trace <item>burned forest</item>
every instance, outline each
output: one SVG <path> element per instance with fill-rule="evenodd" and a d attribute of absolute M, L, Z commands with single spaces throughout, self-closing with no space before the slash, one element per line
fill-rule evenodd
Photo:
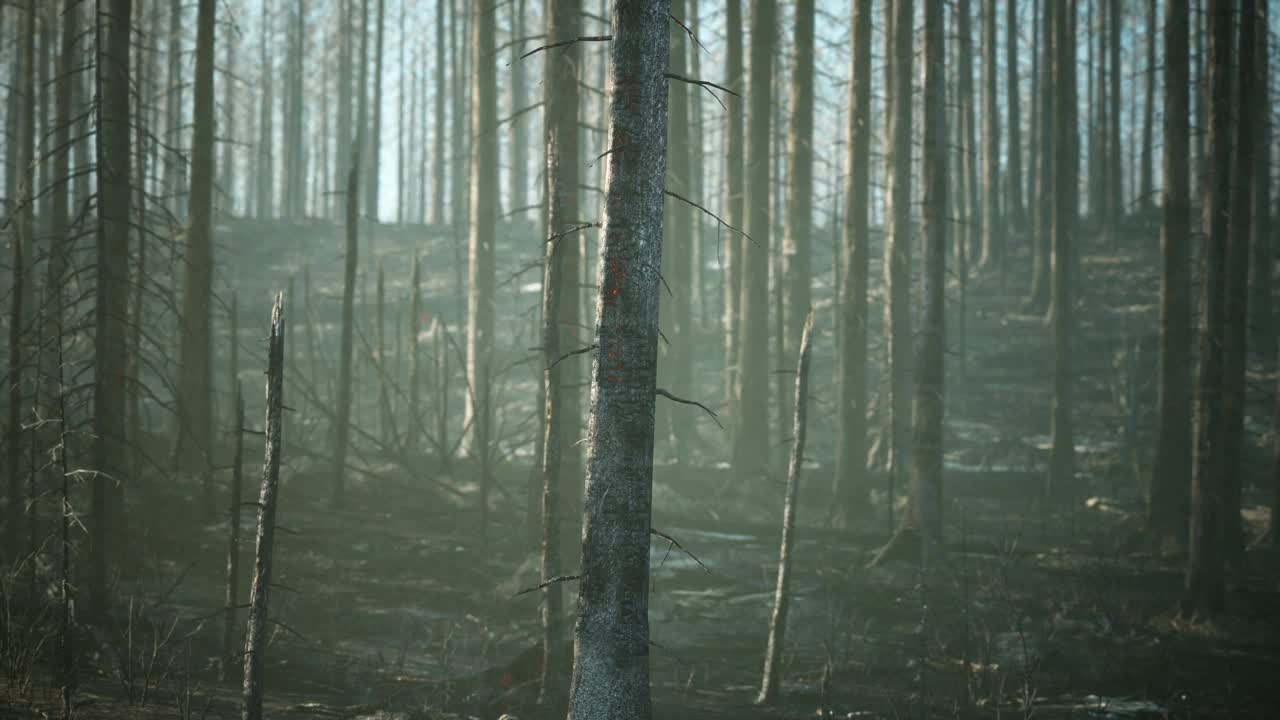
<path fill-rule="evenodd" d="M 1280 718 L 1280 271 L 1280 17 L 1267 0 L 0 0 L 0 720 L 1085 720 Z"/>

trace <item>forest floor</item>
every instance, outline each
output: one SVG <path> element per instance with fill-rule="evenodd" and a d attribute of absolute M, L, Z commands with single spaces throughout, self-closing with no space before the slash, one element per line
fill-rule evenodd
<path fill-rule="evenodd" d="M 755 707 L 775 578 L 781 518 L 782 480 L 741 482 L 711 458 L 686 466 L 661 462 L 655 471 L 654 527 L 679 540 L 698 560 L 655 539 L 651 593 L 652 685 L 656 718 L 1001 718 L 1275 717 L 1280 693 L 1280 558 L 1257 548 L 1229 575 L 1227 613 L 1208 624 L 1177 619 L 1184 559 L 1174 554 L 1129 551 L 1127 542 L 1141 525 L 1141 456 L 1152 446 L 1157 275 L 1154 228 L 1135 227 L 1131 247 L 1116 251 L 1092 240 L 1080 254 L 1084 286 L 1077 337 L 1076 443 L 1082 491 L 1078 505 L 1048 514 L 1039 504 L 1049 415 L 1050 336 L 1040 317 L 1017 311 L 1026 292 L 1026 254 L 1013 257 L 1005 291 L 993 273 L 977 273 L 970 287 L 963 373 L 954 352 L 948 370 L 946 514 L 948 562 L 925 577 L 908 561 L 864 568 L 891 525 L 883 495 L 864 525 L 851 533 L 825 527 L 830 483 L 830 439 L 819 429 L 805 466 L 781 698 L 773 707 Z M 457 718 L 540 717 L 536 706 L 540 594 L 512 595 L 537 583 L 536 547 L 523 513 L 530 460 L 514 439 L 499 466 L 486 539 L 479 537 L 476 469 L 460 461 L 444 467 L 429 453 L 393 457 L 364 446 L 340 509 L 330 509 L 322 417 L 302 399 L 286 399 L 303 417 L 286 434 L 272 615 L 276 622 L 267 652 L 267 716 L 274 718 Z M 228 522 L 201 511 L 197 482 L 152 474 L 144 491 L 132 496 L 129 553 L 135 564 L 115 588 L 121 601 L 110 626 L 81 634 L 77 718 L 238 718 L 239 689 L 215 682 Z M 1261 486 L 1267 486 L 1273 377 L 1255 369 L 1251 376 L 1245 514 L 1251 541 L 1267 523 Z M 38 718 L 56 705 L 51 671 L 42 657 L 26 662 L 5 651 L 0 686 L 0 718 Z M 237 282 L 252 295 L 254 320 L 263 320 L 275 265 L 247 263 Z M 4 627 L 6 640 L 24 637 L 56 643 L 15 601 Z M 258 391 L 261 350 L 245 355 L 252 427 L 260 422 Z M 448 313 L 449 273 L 436 272 L 427 295 Z M 259 441 L 248 442 L 246 499 L 256 494 Z M 536 299 L 516 283 L 499 317 L 520 318 L 520 303 Z M 252 565 L 252 517 L 245 511 L 242 568 Z M 713 423 L 698 425 L 705 448 L 724 444 Z M 526 427 L 532 396 L 510 413 L 512 428 Z M 333 307 L 333 272 L 312 279 Z M 247 345 L 262 345 L 262 321 L 242 330 Z M 830 407 L 817 402 L 811 422 L 829 426 Z M 368 401 L 365 428 L 374 433 L 377 405 Z M 514 395 L 533 388 L 532 377 L 504 389 Z M 700 370 L 714 387 L 717 371 L 708 365 Z M 830 351 L 829 329 L 814 352 Z M 388 265 L 407 267 L 387 250 Z M 814 372 L 831 372 L 830 356 Z"/>

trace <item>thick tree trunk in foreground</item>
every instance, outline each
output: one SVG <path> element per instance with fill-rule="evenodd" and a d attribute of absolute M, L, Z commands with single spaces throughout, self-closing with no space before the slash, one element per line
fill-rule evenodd
<path fill-rule="evenodd" d="M 566 369 L 573 369 L 579 358 L 561 359 L 562 354 L 583 345 L 579 331 L 577 282 L 580 215 L 578 204 L 580 172 L 578 117 L 580 102 L 577 71 L 585 54 L 579 43 L 545 57 L 544 80 L 547 236 L 557 238 L 546 244 L 544 255 L 543 296 L 544 425 L 543 429 L 541 573 L 544 582 L 561 574 L 563 546 L 578 538 L 569 531 L 580 527 L 582 485 L 577 453 L 573 446 L 580 432 L 577 390 L 565 387 Z M 539 700 L 552 716 L 562 716 L 567 706 L 566 659 L 563 654 L 563 590 L 557 582 L 548 586 L 542 611 L 543 659 Z M 547 43 L 582 35 L 581 0 L 546 0 Z M 562 492 L 563 479 L 567 480 L 567 492 Z M 576 371 L 569 378 L 581 376 Z"/>
<path fill-rule="evenodd" d="M 195 121 L 193 133 L 191 187 L 186 250 L 184 256 L 183 306 L 180 339 L 178 393 L 179 424 L 176 460 L 180 471 L 200 477 L 204 511 L 210 515 L 214 512 L 210 471 L 210 451 L 212 436 L 212 401 L 211 325 L 213 268 L 212 210 L 214 159 L 214 96 L 213 92 L 215 12 L 216 0 L 200 0 L 198 8 L 195 79 Z"/>
<path fill-rule="evenodd" d="M 345 490 L 346 460 L 349 441 L 349 428 L 351 415 L 352 371 L 354 324 L 354 298 L 358 259 L 358 175 L 359 165 L 358 152 L 353 152 L 348 165 L 349 171 L 346 186 L 345 202 L 346 210 L 343 215 L 346 225 L 345 267 L 341 322 L 339 370 L 336 405 L 336 421 L 334 427 L 334 450 L 333 471 L 335 475 L 335 484 L 331 504 L 334 509 L 341 507 Z"/>
<path fill-rule="evenodd" d="M 810 308 L 802 327 L 794 399 L 793 442 L 790 456 L 784 503 L 782 537 L 773 611 L 770 621 L 762 683 L 757 704 L 775 703 L 782 682 L 781 671 L 782 652 L 784 647 L 789 604 L 788 594 L 791 574 L 799 480 L 805 444 L 808 379 L 814 314 Z"/>
<path fill-rule="evenodd" d="M 868 513 L 869 479 L 866 466 L 868 314 L 867 300 L 870 244 L 868 209 L 870 158 L 872 0 L 856 0 L 852 9 L 852 47 L 850 68 L 847 161 L 848 174 L 843 187 L 846 205 L 842 234 L 841 258 L 844 271 L 841 277 L 838 313 L 839 351 L 836 358 L 839 384 L 834 482 L 835 510 L 846 527 L 851 527 L 853 518 Z"/>
<path fill-rule="evenodd" d="M 572 720 L 647 720 L 652 717 L 649 683 L 648 605 L 656 368 L 666 153 L 666 72 L 669 55 L 669 3 L 664 1 L 615 0 L 612 4 L 609 79 L 614 98 L 609 110 L 609 147 L 606 188 L 607 207 L 597 276 L 596 355 L 592 372 L 582 572 L 574 637 L 574 664 L 568 717 Z"/>
<path fill-rule="evenodd" d="M 116 484 L 126 467 L 125 454 L 128 299 L 128 252 L 132 198 L 130 165 L 130 36 L 131 0 L 97 0 L 97 95 L 100 104 L 97 137 L 98 204 L 94 348 L 96 363 L 93 409 L 94 424 L 93 457 L 91 548 L 89 590 L 93 614 L 100 615 L 107 610 L 107 576 L 124 531 L 123 488 Z"/>
<path fill-rule="evenodd" d="M 742 259 L 742 286 L 738 308 L 739 328 L 737 353 L 738 377 L 736 431 L 733 438 L 733 467 L 740 473 L 756 474 L 766 470 L 771 442 L 769 434 L 768 312 L 769 306 L 768 277 L 770 238 L 770 137 L 773 52 L 776 12 L 774 0 L 753 0 L 751 7 L 751 57 L 747 98 L 749 104 L 746 161 L 746 231 L 752 240 L 745 244 Z"/>
<path fill-rule="evenodd" d="M 1195 390 L 1195 435 L 1193 449 L 1190 536 L 1182 614 L 1187 617 L 1212 616 L 1224 609 L 1224 525 L 1225 415 L 1223 406 L 1226 329 L 1227 261 L 1229 240 L 1230 140 L 1231 115 L 1232 9 L 1230 3 L 1212 3 L 1208 10 L 1208 79 L 1210 96 L 1207 163 L 1211 172 L 1205 184 L 1203 270 L 1201 283 L 1199 345 L 1200 362 Z"/>
<path fill-rule="evenodd" d="M 262 720 L 263 684 L 269 603 L 273 565 L 273 547 L 282 445 L 284 356 L 285 328 L 283 297 L 277 294 L 273 307 L 268 349 L 268 363 L 266 393 L 266 415 L 264 464 L 258 506 L 254 574 L 250 592 L 249 609 L 245 646 L 244 675 L 241 714 L 242 720 Z"/>
<path fill-rule="evenodd" d="M 1157 444 L 1148 500 L 1147 530 L 1162 539 L 1171 539 L 1179 546 L 1185 543 L 1191 475 L 1191 277 L 1190 236 L 1191 206 L 1189 164 L 1189 9 L 1187 0 L 1166 0 L 1164 36 L 1164 168 L 1161 235 L 1162 267 L 1160 298 L 1160 343 Z"/>

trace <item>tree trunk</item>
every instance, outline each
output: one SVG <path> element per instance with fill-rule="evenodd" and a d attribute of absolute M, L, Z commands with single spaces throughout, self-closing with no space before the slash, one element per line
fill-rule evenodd
<path fill-rule="evenodd" d="M 912 239 L 910 210 L 911 198 L 911 83 L 914 62 L 913 43 L 913 0 L 893 0 L 892 55 L 892 85 L 887 94 L 889 132 L 888 163 L 889 169 L 884 254 L 885 281 L 887 298 L 885 319 L 890 401 L 887 413 L 890 437 L 890 472 L 892 477 L 899 477 L 906 467 L 911 436 L 910 397 L 912 325 L 911 309 L 911 271 Z"/>
<path fill-rule="evenodd" d="M 419 341 L 422 329 L 422 316 L 420 262 L 415 252 L 410 288 L 409 349 L 409 359 L 410 372 L 408 393 L 409 397 L 408 407 L 407 432 L 405 447 L 411 453 L 417 447 L 422 435 L 422 428 L 420 412 L 421 364 Z M 442 436 L 439 440 L 443 448 L 445 440 Z"/>
<path fill-rule="evenodd" d="M 468 123 L 465 118 L 462 78 L 462 65 L 459 48 L 462 23 L 457 0 L 447 0 L 449 7 L 449 27 L 448 36 L 450 72 L 450 97 L 451 103 L 450 120 L 451 136 L 456 141 L 450 152 L 450 184 L 449 221 L 454 238 L 455 247 L 460 244 L 460 237 L 466 217 L 463 205 L 463 188 L 469 168 L 469 159 L 457 145 L 456 140 L 460 138 L 465 139 Z"/>
<path fill-rule="evenodd" d="M 182 14 L 182 0 L 172 0 L 170 4 L 167 57 L 167 83 L 165 107 L 166 122 L 165 129 L 166 143 L 172 147 L 182 147 L 183 122 L 182 111 L 184 90 L 187 80 L 183 77 L 181 65 L 183 18 Z M 183 215 L 184 160 L 178 152 L 165 152 L 164 196 L 172 199 L 173 206 L 171 210 L 178 218 Z"/>
<path fill-rule="evenodd" d="M 1147 0 L 1146 17 L 1147 32 L 1146 39 L 1146 81 L 1142 137 L 1140 181 L 1140 208 L 1145 212 L 1149 212 L 1153 206 L 1154 191 L 1153 186 L 1153 135 L 1156 65 L 1156 47 L 1158 32 L 1156 20 L 1157 14 L 1157 0 Z"/>
<path fill-rule="evenodd" d="M 577 245 L 580 214 L 578 203 L 580 162 L 579 155 L 578 111 L 580 103 L 577 72 L 584 54 L 577 43 L 545 58 L 544 100 L 546 131 L 547 233 L 556 240 L 545 243 L 542 316 L 544 424 L 543 428 L 541 572 L 544 583 L 561 574 L 561 548 L 574 540 L 568 529 L 580 527 L 582 489 L 576 453 L 572 449 L 579 432 L 577 391 L 564 386 L 565 369 L 574 367 L 575 359 L 561 360 L 562 354 L 581 346 L 576 285 L 579 271 Z M 555 717 L 565 714 L 567 699 L 567 659 L 563 652 L 563 592 L 558 582 L 546 587 L 546 601 L 542 608 L 543 659 L 539 702 Z M 548 0 L 546 9 L 548 43 L 581 36 L 581 0 Z M 568 491 L 562 501 L 561 478 L 568 478 Z"/>
<path fill-rule="evenodd" d="M 793 443 L 788 468 L 783 514 L 782 537 L 773 611 L 770 621 L 761 690 L 756 702 L 760 704 L 770 704 L 776 701 L 782 680 L 781 665 L 789 607 L 788 596 L 790 581 L 800 474 L 806 436 L 806 414 L 808 390 L 808 376 L 812 343 L 813 310 L 809 309 L 802 327 L 794 397 Z"/>
<path fill-rule="evenodd" d="M 274 185 L 274 158 L 275 142 L 273 121 L 274 117 L 274 54 L 270 52 L 272 31 L 272 19 L 268 13 L 269 3 L 263 3 L 261 17 L 263 29 L 260 64 L 261 70 L 262 92 L 259 108 L 259 135 L 257 151 L 258 158 L 257 197 L 256 217 L 261 218 L 273 218 L 275 198 Z"/>
<path fill-rule="evenodd" d="M 971 0 L 957 0 L 956 11 L 956 28 L 958 43 L 958 68 L 959 76 L 956 89 L 960 119 L 960 151 L 961 155 L 960 182 L 956 212 L 958 217 L 956 249 L 958 272 L 962 274 L 963 281 L 967 283 L 968 265 L 974 249 L 975 242 L 981 239 L 978 191 L 978 164 L 973 79 L 973 35 L 971 25 Z"/>
<path fill-rule="evenodd" d="M 726 71 L 725 86 L 736 91 L 725 98 L 728 111 L 726 173 L 728 223 L 735 228 L 745 228 L 744 210 L 745 206 L 743 161 L 744 157 L 744 121 L 742 93 L 743 62 L 741 0 L 726 0 Z M 739 307 L 742 291 L 742 271 L 747 241 L 736 233 L 729 233 L 725 243 L 724 268 L 725 283 L 724 308 L 726 373 L 726 403 L 731 407 L 738 407 L 737 391 L 739 334 L 741 325 Z"/>
<path fill-rule="evenodd" d="M 1018 70 L 1019 57 L 1018 50 L 1019 27 L 1018 22 L 1017 0 L 1006 0 L 1006 57 L 1007 91 L 1008 159 L 1006 186 L 1008 190 L 1006 214 L 1012 228 L 1023 228 L 1026 222 L 1022 184 L 1023 171 L 1021 139 L 1021 115 Z"/>
<path fill-rule="evenodd" d="M 1053 84 L 1051 80 L 1051 70 L 1053 66 L 1053 31 L 1055 14 L 1047 1 L 1042 5 L 1038 82 L 1039 124 L 1036 138 L 1037 158 L 1033 238 L 1035 245 L 1030 292 L 1027 305 L 1028 312 L 1042 312 L 1049 306 L 1051 259 L 1052 213 L 1054 194 L 1054 163 L 1053 142 L 1056 120 L 1053 114 Z"/>
<path fill-rule="evenodd" d="M 1107 0 L 1110 17 L 1108 22 L 1109 68 L 1108 126 L 1104 131 L 1107 137 L 1106 165 L 1108 176 L 1105 200 L 1107 206 L 1106 233 L 1112 248 L 1117 248 L 1119 243 L 1119 225 L 1124 213 L 1124 186 L 1121 166 L 1122 154 L 1122 145 L 1120 129 L 1121 96 L 1120 91 L 1120 40 L 1122 28 L 1121 0 Z"/>
<path fill-rule="evenodd" d="M 434 178 L 432 200 L 431 221 L 436 224 L 443 224 L 447 221 L 444 214 L 446 167 L 456 162 L 455 158 L 447 157 L 445 149 L 445 105 L 446 101 L 445 68 L 445 51 L 447 43 L 445 35 L 445 0 L 436 0 L 435 71 L 436 87 L 434 111 L 434 161 L 433 166 Z"/>
<path fill-rule="evenodd" d="M 233 437 L 233 456 L 228 515 L 228 543 L 225 586 L 224 623 L 222 631 L 222 652 L 219 670 L 219 681 L 225 683 L 229 681 L 232 667 L 236 659 L 235 638 L 234 628 L 236 624 L 239 599 L 240 511 L 242 492 L 243 439 L 244 429 L 244 405 L 242 388 L 236 380 L 235 422 L 231 430 Z"/>
<path fill-rule="evenodd" d="M 97 97 L 99 102 L 96 165 L 98 196 L 94 351 L 95 361 L 93 415 L 94 419 L 92 501 L 91 572 L 89 586 L 92 611 L 100 617 L 107 611 L 107 576 L 124 533 L 123 488 L 114 481 L 122 479 L 125 463 L 126 394 L 128 303 L 128 251 L 132 196 L 130 166 L 130 23 L 132 0 L 97 0 Z"/>
<path fill-rule="evenodd" d="M 336 190 L 344 187 L 349 178 L 349 163 L 354 155 L 352 151 L 352 67 L 353 59 L 352 42 L 354 21 L 351 5 L 354 0 L 337 0 L 337 24 L 335 31 L 338 36 L 338 102 L 336 128 L 337 134 L 334 145 L 334 178 L 332 188 Z M 339 223 L 346 224 L 345 209 L 350 207 L 350 202 L 335 202 Z"/>
<path fill-rule="evenodd" d="M 658 320 L 667 126 L 666 109 L 670 3 L 660 0 L 649 3 L 612 3 L 609 85 L 615 92 L 609 111 L 609 142 L 604 237 L 597 274 L 596 355 L 591 374 L 591 408 L 587 442 L 588 466 L 582 549 L 583 557 L 574 647 L 575 654 L 568 717 L 572 720 L 647 720 L 652 717 L 649 683 L 648 603 Z"/>
<path fill-rule="evenodd" d="M 180 471 L 201 477 L 204 512 L 211 516 L 214 511 L 209 458 L 212 436 L 211 322 L 213 267 L 212 221 L 214 113 L 213 90 L 215 13 L 216 0 L 200 0 L 198 9 L 195 87 L 195 121 L 193 133 L 190 212 L 184 261 L 183 306 L 180 340 L 178 394 L 179 438 L 176 459 Z"/>
<path fill-rule="evenodd" d="M 705 288 L 706 276 L 706 247 L 703 242 L 706 219 L 702 213 L 693 213 L 691 236 L 691 255 L 692 283 L 690 289 L 690 302 L 693 319 L 690 326 L 701 338 L 709 324 L 709 302 Z M 704 148 L 707 135 L 703 118 L 704 95 L 695 87 L 689 87 L 690 113 L 690 170 L 689 185 L 691 196 L 704 203 L 711 201 L 706 192 L 706 172 Z M 702 51 L 695 43 L 690 46 L 690 77 L 702 78 Z M 686 12 L 688 18 L 687 23 L 695 34 L 700 32 L 699 0 L 688 0 Z"/>
<path fill-rule="evenodd" d="M 235 186 L 235 142 L 230 142 L 237 137 L 235 106 L 235 84 L 232 79 L 235 75 L 235 41 L 236 33 L 229 32 L 223 44 L 224 52 L 224 69 L 227 79 L 224 83 L 222 106 L 224 121 L 217 131 L 223 139 L 221 158 L 218 164 L 218 184 L 225 201 L 225 211 L 227 215 L 234 215 L 236 202 L 239 196 Z"/>
<path fill-rule="evenodd" d="M 811 303 L 811 278 L 810 247 L 812 240 L 814 105 L 814 27 L 815 17 L 813 0 L 798 0 L 795 10 L 795 33 L 794 60 L 790 102 L 791 123 L 788 136 L 789 180 L 787 184 L 787 220 L 782 251 L 782 281 L 785 285 L 783 334 L 784 344 L 783 356 L 789 358 L 799 352 L 805 314 L 809 311 Z M 782 396 L 781 418 L 789 418 L 792 412 L 785 392 Z"/>
<path fill-rule="evenodd" d="M 1228 274 L 1230 163 L 1232 28 L 1232 8 L 1230 3 L 1211 3 L 1208 9 L 1208 29 L 1209 135 L 1206 161 L 1211 171 L 1205 186 L 1203 267 L 1201 284 L 1199 344 L 1200 361 L 1195 390 L 1195 433 L 1192 463 L 1191 519 L 1185 589 L 1181 610 L 1184 617 L 1213 616 L 1224 609 L 1224 528 L 1226 421 L 1223 404 L 1225 365 L 1227 278 Z"/>
<path fill-rule="evenodd" d="M 1235 138 L 1232 192 L 1230 196 L 1230 221 L 1226 284 L 1223 411 L 1225 427 L 1223 498 L 1224 555 L 1227 562 L 1238 566 L 1245 560 L 1245 539 L 1241 516 L 1241 502 L 1245 422 L 1248 319 L 1248 282 L 1254 172 L 1254 153 L 1271 151 L 1256 145 L 1260 113 L 1255 103 L 1258 91 L 1257 76 L 1254 71 L 1258 0 L 1240 0 L 1239 47 L 1236 64 L 1239 74 L 1238 119 L 1234 126 Z"/>
<path fill-rule="evenodd" d="M 675 392 L 683 395 L 693 391 L 693 357 L 695 340 L 691 302 L 693 278 L 692 208 L 685 202 L 673 199 L 666 203 L 662 274 L 673 291 L 660 299 L 660 315 L 666 321 L 669 344 L 664 344 L 665 353 L 659 353 L 659 373 Z M 689 84 L 673 80 L 668 85 L 668 146 L 679 150 L 669 156 L 665 188 L 685 198 L 691 197 L 690 178 L 692 167 L 690 161 Z M 687 442 L 697 435 L 690 415 L 664 406 L 658 409 L 658 428 L 670 436 L 663 439 L 670 448 L 671 458 L 687 462 Z M 669 72 L 683 77 L 688 75 L 685 61 L 687 33 L 673 21 L 671 25 Z M 685 18 L 684 0 L 671 0 L 672 16 Z"/>
<path fill-rule="evenodd" d="M 31 0 L 22 12 L 23 23 L 18 35 L 18 77 L 20 102 L 9 111 L 19 113 L 16 142 L 19 147 L 16 162 L 17 181 L 13 201 L 15 218 L 11 257 L 13 282 L 10 292 L 11 312 L 9 320 L 8 414 L 6 468 L 8 476 L 7 560 L 14 561 L 22 556 L 20 533 L 30 514 L 22 494 L 21 460 L 25 455 L 24 433 L 22 415 L 24 404 L 26 339 L 23 332 L 31 312 L 30 306 L 24 307 L 32 293 L 28 276 L 34 238 L 35 177 L 33 172 L 35 145 L 35 36 L 37 5 Z M 28 546 L 27 552 L 36 549 Z"/>
<path fill-rule="evenodd" d="M 337 415 L 334 430 L 334 451 L 333 471 L 335 475 L 335 483 L 331 506 L 336 509 L 342 506 L 345 490 L 346 459 L 348 447 L 352 400 L 352 373 L 354 322 L 354 298 L 358 259 L 358 219 L 359 189 L 358 185 L 359 153 L 353 149 L 352 158 L 344 165 L 349 168 L 345 196 L 346 209 L 344 213 L 346 232 L 344 288 L 342 306 L 339 371 L 336 404 Z"/>
<path fill-rule="evenodd" d="M 997 73 L 996 0 L 984 0 L 982 17 L 983 75 L 983 168 L 981 225 L 982 235 L 982 265 L 987 266 L 998 264 L 1003 268 L 1003 235 L 998 217 L 1000 138 L 997 102 Z"/>
<path fill-rule="evenodd" d="M 771 442 L 769 438 L 768 308 L 769 304 L 768 282 L 770 222 L 770 145 L 773 45 L 776 17 L 775 0 L 751 0 L 751 54 L 749 86 L 747 96 L 749 104 L 747 140 L 746 181 L 747 232 L 753 240 L 742 255 L 742 290 L 738 307 L 739 320 L 737 414 L 737 426 L 733 441 L 733 466 L 740 473 L 758 474 L 766 470 Z"/>
<path fill-rule="evenodd" d="M 367 195 L 365 201 L 366 212 L 374 221 L 372 228 L 376 228 L 379 216 L 379 205 L 381 166 L 383 71 L 385 0 L 377 0 L 375 18 L 376 30 L 374 54 L 372 123 L 368 151 L 368 178 L 366 182 Z M 420 179 L 425 184 L 426 180 L 425 176 Z"/>
<path fill-rule="evenodd" d="M 491 452 L 493 405 L 491 394 L 494 342 L 495 231 L 498 212 L 498 165 L 496 91 L 496 74 L 494 62 L 495 13 L 474 5 L 471 21 L 472 72 L 471 155 L 471 178 L 468 256 L 467 333 L 466 341 L 467 359 L 466 376 L 471 384 L 464 407 L 464 427 L 469 425 L 467 448 L 471 455 L 482 460 L 483 474 L 480 485 L 481 537 L 485 534 L 489 480 L 487 476 L 488 458 Z"/>
<path fill-rule="evenodd" d="M 1072 273 L 1075 264 L 1072 259 L 1077 217 L 1077 143 L 1075 82 L 1076 70 L 1076 52 L 1074 0 L 1055 5 L 1055 61 L 1052 87 L 1055 93 L 1054 171 L 1056 176 L 1053 199 L 1052 270 L 1050 313 L 1054 348 L 1053 393 L 1051 415 L 1051 445 L 1045 499 L 1056 505 L 1069 507 L 1077 492 L 1075 478 L 1074 433 L 1072 419 L 1072 352 L 1073 314 Z"/>
<path fill-rule="evenodd" d="M 851 29 L 852 47 L 850 69 L 847 162 L 848 173 L 843 186 L 846 202 L 842 236 L 841 258 L 844 269 L 839 286 L 837 371 L 839 379 L 834 487 L 835 507 L 845 528 L 852 529 L 854 518 L 867 515 L 870 485 L 866 465 L 868 314 L 868 281 L 870 246 L 868 207 L 870 163 L 872 0 L 857 0 L 852 7 Z"/>
<path fill-rule="evenodd" d="M 1268 362 L 1273 361 L 1276 338 L 1273 308 L 1272 274 L 1273 260 L 1271 225 L 1272 202 L 1271 153 L 1273 134 L 1269 100 L 1270 79 L 1268 5 L 1267 0 L 1256 0 L 1258 10 L 1254 68 L 1257 75 L 1254 100 L 1258 111 L 1257 147 L 1268 149 L 1257 153 L 1254 159 L 1253 201 L 1252 252 L 1250 264 L 1252 296 L 1249 301 L 1251 337 L 1248 344 Z"/>
<path fill-rule="evenodd" d="M 267 640 L 268 604 L 271 587 L 275 522 L 282 448 L 284 352 L 285 334 L 283 297 L 277 294 L 273 307 L 268 349 L 266 436 L 263 471 L 258 507 L 254 575 L 250 591 L 249 610 L 245 645 L 244 676 L 241 713 L 242 720 L 263 720 L 263 677 Z"/>
<path fill-rule="evenodd" d="M 912 412 L 913 450 L 910 457 L 911 503 L 908 518 L 920 532 L 922 566 L 931 567 L 939 561 L 942 550 L 942 507 L 945 346 L 946 315 L 945 310 L 947 231 L 949 221 L 947 206 L 947 145 L 945 91 L 945 53 L 943 0 L 926 0 L 925 5 L 923 188 L 923 257 L 921 330 L 917 343 Z M 988 23 L 994 19 L 994 2 L 987 6 Z M 993 72 L 987 77 L 988 92 L 993 92 L 994 76 Z M 994 56 L 994 37 L 987 52 Z"/>
<path fill-rule="evenodd" d="M 1164 49 L 1164 167 L 1161 240 L 1162 268 L 1160 299 L 1160 350 L 1157 445 L 1150 484 L 1147 527 L 1159 540 L 1170 539 L 1178 546 L 1185 545 L 1191 477 L 1191 304 L 1190 238 L 1191 206 L 1189 166 L 1189 9 L 1187 0 L 1168 0 L 1165 8 Z"/>

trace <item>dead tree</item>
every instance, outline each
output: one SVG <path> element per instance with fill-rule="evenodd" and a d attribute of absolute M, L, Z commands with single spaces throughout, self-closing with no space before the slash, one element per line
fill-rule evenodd
<path fill-rule="evenodd" d="M 341 507 L 345 491 L 346 460 L 348 449 L 352 399 L 352 374 L 354 319 L 354 298 L 358 260 L 358 234 L 357 230 L 359 197 L 358 190 L 359 150 L 353 150 L 347 178 L 344 218 L 346 229 L 345 270 L 341 321 L 340 354 L 334 433 L 334 450 L 333 471 L 335 475 L 335 487 L 331 505 L 334 509 Z"/>
<path fill-rule="evenodd" d="M 584 518 L 582 574 L 574 636 L 574 662 L 568 717 L 572 720 L 649 720 L 651 716 L 648 615 L 649 571 L 658 323 L 666 157 L 666 73 L 669 55 L 669 2 L 612 2 L 609 84 L 615 92 L 609 109 L 606 206 L 597 282 L 595 357 L 591 373 L 591 404 L 587 443 L 588 464 Z"/>
<path fill-rule="evenodd" d="M 793 444 L 790 456 L 784 503 L 782 537 L 773 610 L 770 622 L 761 690 L 757 699 L 757 704 L 768 704 L 776 701 L 781 682 L 781 663 L 789 606 L 788 596 L 792 563 L 798 490 L 806 436 L 806 419 L 808 380 L 814 314 L 810 308 L 803 324 L 795 386 L 793 433 Z"/>
<path fill-rule="evenodd" d="M 1209 114 L 1207 163 L 1211 171 L 1205 183 L 1203 267 L 1199 325 L 1199 366 L 1195 389 L 1195 411 L 1192 468 L 1191 513 L 1185 591 L 1180 612 L 1187 617 L 1210 617 L 1224 609 L 1224 519 L 1226 418 L 1222 400 L 1225 370 L 1226 308 L 1230 214 L 1230 160 L 1232 32 L 1232 3 L 1210 3 L 1206 10 L 1208 17 L 1208 50 Z"/>
<path fill-rule="evenodd" d="M 272 319 L 268 345 L 268 363 L 266 393 L 266 417 L 264 461 L 258 507 L 254 574 L 250 591 L 249 610 L 244 653 L 244 674 L 241 713 L 242 720 L 262 720 L 263 672 L 265 664 L 269 599 L 271 584 L 273 549 L 282 446 L 285 323 L 283 295 L 277 294 L 272 311 Z M 356 170 L 353 162 L 352 173 Z"/>

